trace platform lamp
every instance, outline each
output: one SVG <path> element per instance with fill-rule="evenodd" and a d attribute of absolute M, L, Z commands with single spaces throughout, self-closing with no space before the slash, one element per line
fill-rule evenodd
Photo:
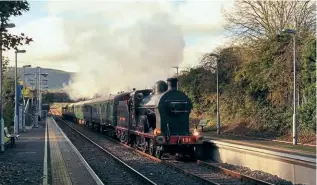
<path fill-rule="evenodd" d="M 2 65 L 2 32 L 5 31 L 6 28 L 14 28 L 15 26 L 16 25 L 12 23 L 6 24 L 4 24 L 0 23 L 0 146 L 1 144 L 0 148 L 1 152 L 4 152 L 4 128 L 3 111 L 3 104 L 2 93 L 3 75 L 2 70 L 3 72 Z"/>
<path fill-rule="evenodd" d="M 283 28 L 282 33 L 291 34 L 293 35 L 293 102 L 294 106 L 293 111 L 293 145 L 297 145 L 297 133 L 296 116 L 296 30 L 292 29 L 284 29 Z"/>
<path fill-rule="evenodd" d="M 216 57 L 217 61 L 216 59 L 216 75 L 217 91 L 217 134 L 220 134 L 220 120 L 219 105 L 219 79 L 218 64 L 220 56 L 219 55 L 214 53 L 210 53 L 209 56 L 214 57 Z"/>

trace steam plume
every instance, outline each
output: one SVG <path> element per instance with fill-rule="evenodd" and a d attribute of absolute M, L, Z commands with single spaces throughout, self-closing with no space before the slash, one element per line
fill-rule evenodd
<path fill-rule="evenodd" d="M 72 99 L 85 98 L 90 98 L 96 94 L 103 95 L 113 93 L 124 90 L 128 87 L 135 87 L 138 89 L 149 88 L 158 80 L 164 80 L 174 72 L 171 67 L 180 64 L 183 59 L 184 39 L 180 27 L 174 24 L 166 13 L 155 13 L 146 18 L 142 18 L 125 27 L 111 27 L 101 20 L 88 18 L 80 21 L 64 21 L 64 31 L 69 49 L 63 56 L 55 56 L 67 60 L 75 60 L 79 68 L 78 73 L 64 89 L 68 92 Z"/>

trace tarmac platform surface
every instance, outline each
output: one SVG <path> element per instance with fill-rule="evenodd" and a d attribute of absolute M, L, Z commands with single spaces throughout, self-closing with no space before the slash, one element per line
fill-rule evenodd
<path fill-rule="evenodd" d="M 26 132 L 21 132 L 19 137 L 16 141 L 16 145 L 14 147 L 10 147 L 10 144 L 8 145 L 3 153 L 0 153 L 0 185 L 19 185 L 23 184 L 27 185 L 34 184 L 42 184 L 43 174 L 44 145 L 45 143 L 45 128 L 43 123 L 39 123 L 39 127 L 31 129 Z"/>
<path fill-rule="evenodd" d="M 78 151 L 51 117 L 49 117 L 44 121 L 40 122 L 38 128 L 33 127 L 25 132 L 21 132 L 19 137 L 16 141 L 16 145 L 12 147 L 8 145 L 3 153 L 0 152 L 0 185 L 30 185 L 41 184 L 45 185 L 49 184 L 54 185 L 75 185 L 79 184 L 92 185 L 103 185 L 103 184 L 84 159 Z"/>

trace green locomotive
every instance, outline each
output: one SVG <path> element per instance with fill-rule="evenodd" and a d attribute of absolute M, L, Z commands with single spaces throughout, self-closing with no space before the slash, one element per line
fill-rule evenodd
<path fill-rule="evenodd" d="M 62 112 L 63 117 L 70 119 L 111 136 L 115 137 L 124 143 L 133 145 L 141 150 L 159 158 L 165 153 L 186 155 L 192 158 L 196 158 L 201 149 L 203 138 L 197 131 L 191 133 L 189 129 L 189 116 L 192 106 L 188 97 L 182 92 L 177 90 L 177 78 L 170 78 L 166 81 L 158 81 L 155 85 L 155 89 L 135 90 L 131 92 L 124 92 L 112 95 L 106 98 L 102 98 L 69 104 L 63 107 Z"/>

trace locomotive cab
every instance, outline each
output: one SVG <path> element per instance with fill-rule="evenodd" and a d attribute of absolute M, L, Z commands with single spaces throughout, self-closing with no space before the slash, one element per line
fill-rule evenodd
<path fill-rule="evenodd" d="M 168 78 L 167 83 L 163 81 L 158 81 L 155 85 L 154 92 L 144 97 L 137 108 L 140 114 L 142 125 L 145 127 L 149 127 L 149 133 L 154 135 L 153 139 L 154 151 L 159 158 L 164 153 L 179 153 L 192 155 L 196 145 L 201 145 L 203 137 L 196 133 L 192 135 L 189 130 L 189 117 L 192 107 L 190 100 L 183 92 L 177 90 L 177 78 Z M 145 128 L 143 131 L 146 132 Z"/>

